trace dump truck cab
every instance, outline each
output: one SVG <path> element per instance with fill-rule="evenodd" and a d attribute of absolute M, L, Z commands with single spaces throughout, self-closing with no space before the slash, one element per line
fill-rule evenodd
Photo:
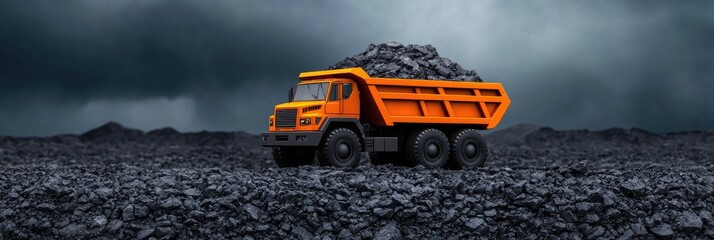
<path fill-rule="evenodd" d="M 274 114 L 270 116 L 269 125 L 269 131 L 274 132 L 317 131 L 325 120 L 331 118 L 348 118 L 359 119 L 360 109 L 359 93 L 355 81 L 348 79 L 335 78 L 331 79 L 319 79 L 302 81 L 290 90 L 288 102 L 276 105 Z"/>
<path fill-rule="evenodd" d="M 487 148 L 484 140 L 477 131 L 494 128 L 500 121 L 511 102 L 500 83 L 469 82 L 382 78 L 371 78 L 361 67 L 331 70 L 307 72 L 299 74 L 300 82 L 289 91 L 288 102 L 276 105 L 268 121 L 268 132 L 261 133 L 261 144 L 266 147 L 272 147 L 273 157 L 278 166 L 287 167 L 311 164 L 315 158 L 323 165 L 342 167 L 356 167 L 359 162 L 361 152 L 368 152 L 373 164 L 421 165 L 431 168 L 445 167 L 447 162 L 454 167 L 473 167 L 482 166 L 486 158 Z"/>
<path fill-rule="evenodd" d="M 282 103 L 275 106 L 273 114 L 269 118 L 269 132 L 262 135 L 264 146 L 303 146 L 314 147 L 318 145 L 323 134 L 332 122 L 338 122 L 345 126 L 347 122 L 350 128 L 359 128 L 358 124 L 360 113 L 360 106 L 359 91 L 355 81 L 347 78 L 320 78 L 316 79 L 310 78 L 299 83 L 289 91 L 288 102 Z"/>

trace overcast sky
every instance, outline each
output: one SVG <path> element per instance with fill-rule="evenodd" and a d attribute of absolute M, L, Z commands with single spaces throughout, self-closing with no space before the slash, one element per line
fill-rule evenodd
<path fill-rule="evenodd" d="M 241 130 L 253 133 L 264 131 L 273 105 L 286 100 L 289 87 L 296 83 L 298 72 L 323 69 L 344 58 L 365 50 L 369 44 L 393 40 L 408 44 L 433 44 L 440 54 L 478 72 L 485 81 L 503 82 L 513 102 L 500 128 L 519 123 L 530 123 L 562 129 L 586 128 L 637 127 L 659 132 L 686 130 L 714 130 L 714 8 L 714 1 L 450 1 L 345 1 L 260 1 L 86 0 L 82 1 L 1 1 L 0 6 L 0 135 L 43 136 L 65 133 L 80 133 L 109 121 L 144 130 L 170 126 L 182 131 L 217 130 Z"/>

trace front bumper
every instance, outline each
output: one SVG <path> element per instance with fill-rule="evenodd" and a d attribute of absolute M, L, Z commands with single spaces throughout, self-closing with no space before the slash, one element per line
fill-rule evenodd
<path fill-rule="evenodd" d="M 323 133 L 319 131 L 311 131 L 307 132 L 267 132 L 261 133 L 261 145 L 264 147 L 270 147 L 293 146 L 314 147 L 318 146 L 322 138 Z"/>

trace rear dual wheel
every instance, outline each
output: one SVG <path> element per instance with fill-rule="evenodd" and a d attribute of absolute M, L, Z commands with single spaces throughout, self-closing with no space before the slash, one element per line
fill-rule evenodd
<path fill-rule="evenodd" d="M 476 129 L 462 129 L 457 131 L 452 134 L 451 138 L 447 138 L 443 132 L 437 129 L 429 128 L 414 133 L 406 140 L 405 157 L 408 166 L 421 165 L 427 168 L 441 168 L 447 166 L 452 169 L 456 169 L 480 167 L 484 166 L 488 152 L 486 142 Z"/>
<path fill-rule="evenodd" d="M 449 158 L 449 153 L 450 149 L 449 145 L 449 141 L 443 132 L 434 128 L 428 128 L 414 133 L 406 140 L 405 154 L 406 162 L 413 166 L 414 165 L 422 165 L 427 168 L 441 168 L 445 166 Z"/>
<path fill-rule="evenodd" d="M 483 137 L 474 129 L 463 129 L 453 133 L 450 140 L 451 154 L 450 153 L 449 167 L 455 169 L 479 167 L 484 166 L 487 157 L 488 151 L 486 143 Z"/>

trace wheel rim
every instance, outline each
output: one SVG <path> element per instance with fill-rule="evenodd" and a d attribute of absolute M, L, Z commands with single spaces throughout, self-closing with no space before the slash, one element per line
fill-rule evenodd
<path fill-rule="evenodd" d="M 478 146 L 475 141 L 471 140 L 467 140 L 463 145 L 462 150 L 462 155 L 467 162 L 472 162 L 477 159 L 480 154 L 480 150 Z"/>
<path fill-rule="evenodd" d="M 434 139 L 429 139 L 426 143 L 424 148 L 424 152 L 425 158 L 428 161 L 432 163 L 437 162 L 442 152 L 442 147 L 440 143 Z"/>
<path fill-rule="evenodd" d="M 354 151 L 353 150 L 352 144 L 348 141 L 344 140 L 339 140 L 335 145 L 335 153 L 334 155 L 336 159 L 340 162 L 344 163 L 348 161 L 352 156 Z"/>

